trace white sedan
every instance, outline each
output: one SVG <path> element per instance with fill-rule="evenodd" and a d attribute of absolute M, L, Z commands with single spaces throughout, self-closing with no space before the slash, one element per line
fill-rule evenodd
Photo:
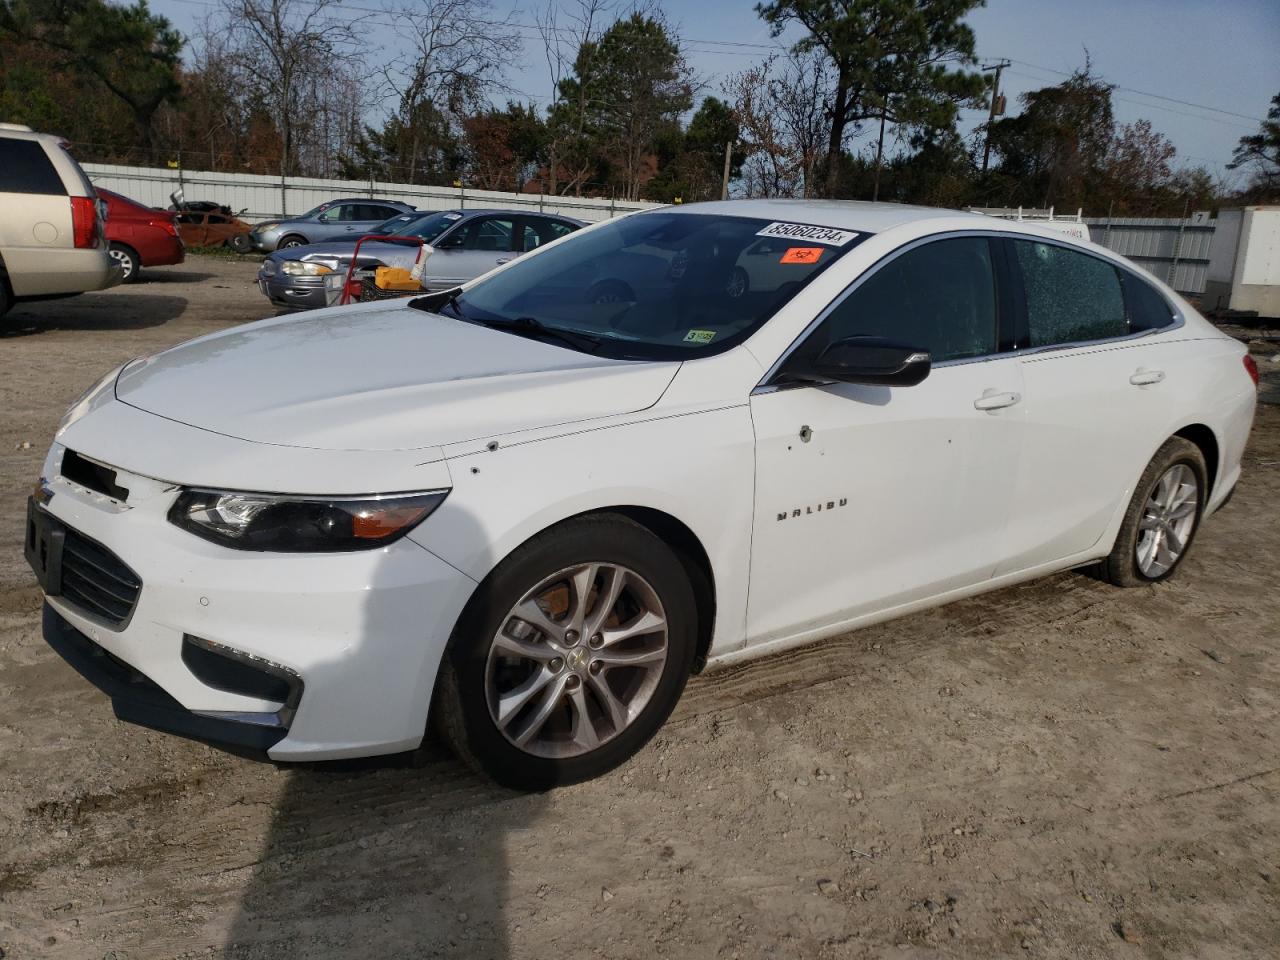
<path fill-rule="evenodd" d="M 65 415 L 28 511 L 27 554 L 47 594 L 43 628 L 49 644 L 111 697 L 118 717 L 274 760 L 301 761 L 410 751 L 421 744 L 430 717 L 458 754 L 504 784 L 535 789 L 597 776 L 632 756 L 665 721 L 692 672 L 805 644 L 852 628 L 1068 568 L 1092 565 L 1117 586 L 1149 585 L 1175 573 L 1202 522 L 1232 494 L 1254 411 L 1256 371 L 1242 346 L 1219 332 L 1173 291 L 1107 250 L 1024 224 L 923 208 L 843 202 L 735 201 L 662 209 L 594 225 L 451 292 L 262 321 L 199 339 L 113 370 Z M 745 250 L 778 262 L 732 283 Z"/>

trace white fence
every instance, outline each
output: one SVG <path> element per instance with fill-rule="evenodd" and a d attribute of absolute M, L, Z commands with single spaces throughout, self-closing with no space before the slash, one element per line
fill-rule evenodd
<path fill-rule="evenodd" d="M 320 204 L 339 197 L 368 197 L 402 201 L 424 210 L 471 208 L 516 208 L 558 213 L 587 221 L 604 220 L 620 214 L 653 207 L 651 203 L 506 192 L 369 181 L 280 177 L 237 173 L 209 172 L 87 163 L 82 165 L 93 183 L 150 206 L 165 207 L 170 204 L 170 194 L 182 187 L 186 200 L 206 200 L 221 203 L 237 211 L 245 210 L 244 219 L 251 221 L 304 213 Z"/>

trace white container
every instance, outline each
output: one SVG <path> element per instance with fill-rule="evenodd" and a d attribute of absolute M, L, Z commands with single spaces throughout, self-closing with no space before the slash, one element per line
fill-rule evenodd
<path fill-rule="evenodd" d="M 1202 308 L 1208 312 L 1230 312 L 1250 314 L 1265 318 L 1280 318 L 1280 205 L 1261 205 L 1220 210 L 1210 250 L 1210 259 Z"/>

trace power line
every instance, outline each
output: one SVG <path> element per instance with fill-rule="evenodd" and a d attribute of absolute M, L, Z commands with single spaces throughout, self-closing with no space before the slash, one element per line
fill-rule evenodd
<path fill-rule="evenodd" d="M 1181 99 L 1153 93 L 1117 84 L 1111 84 L 1115 89 L 1122 90 L 1126 92 L 1154 98 L 1177 104 L 1211 112 L 1232 116 L 1258 123 L 1263 122 L 1261 118 L 1224 109 L 1196 103 Z M 1013 58 L 1006 58 L 1020 65 L 1037 69 L 1061 76 L 1074 76 L 1073 72 L 1065 71 Z"/>

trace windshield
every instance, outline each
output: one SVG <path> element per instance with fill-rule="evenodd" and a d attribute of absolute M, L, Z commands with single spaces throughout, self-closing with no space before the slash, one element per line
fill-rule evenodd
<path fill-rule="evenodd" d="M 319 215 L 334 204 L 331 202 L 326 202 L 300 215 L 294 215 L 285 217 L 284 219 L 312 219 L 319 216 Z"/>
<path fill-rule="evenodd" d="M 389 228 L 384 231 L 380 227 L 377 232 L 392 235 L 420 238 L 427 242 L 433 241 L 454 223 L 461 219 L 461 214 L 450 212 L 413 216 L 406 222 L 402 222 L 400 217 L 395 218 L 380 226 Z"/>
<path fill-rule="evenodd" d="M 747 338 L 799 292 L 805 285 L 866 236 L 852 231 L 722 215 L 658 212 L 633 215 L 568 239 L 479 283 L 452 301 L 455 312 L 467 320 L 525 330 L 535 326 L 584 334 L 599 341 L 592 351 L 604 356 L 632 359 L 685 359 L 719 352 Z"/>

